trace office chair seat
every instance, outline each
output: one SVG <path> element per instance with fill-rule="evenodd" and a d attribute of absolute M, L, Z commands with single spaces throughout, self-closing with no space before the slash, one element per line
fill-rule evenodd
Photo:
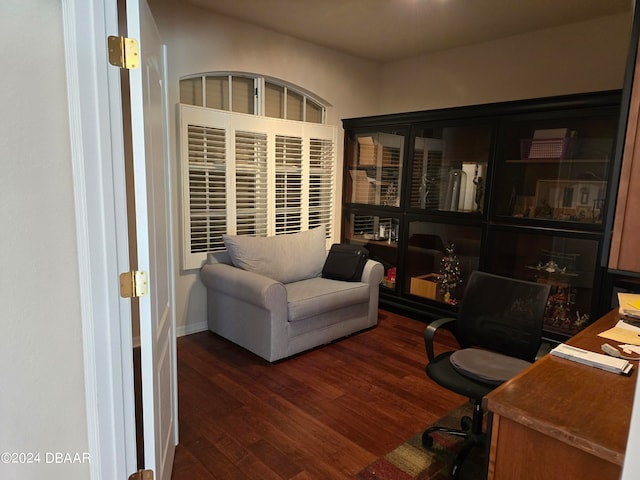
<path fill-rule="evenodd" d="M 455 351 L 449 351 L 439 355 L 431 362 L 426 366 L 426 375 L 438 384 L 454 392 L 469 398 L 480 399 L 491 391 L 496 387 L 472 379 L 456 370 L 450 360 L 450 358 Z"/>
<path fill-rule="evenodd" d="M 531 362 L 524 361 L 524 360 L 495 352 L 479 349 L 467 348 L 453 352 L 450 357 L 450 361 L 456 371 L 469 378 L 487 384 L 498 386 L 530 366 Z"/>

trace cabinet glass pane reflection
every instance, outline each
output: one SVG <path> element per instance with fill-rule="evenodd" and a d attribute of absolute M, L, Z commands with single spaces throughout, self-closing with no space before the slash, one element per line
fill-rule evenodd
<path fill-rule="evenodd" d="M 364 245 L 369 252 L 369 258 L 380 262 L 384 267 L 384 276 L 382 284 L 385 288 L 396 289 L 396 272 L 398 260 L 398 247 L 399 219 L 394 217 L 361 214 L 351 213 L 346 218 L 347 225 L 345 243 Z"/>
<path fill-rule="evenodd" d="M 467 212 L 479 212 L 483 211 L 487 168 L 491 137 L 490 125 L 468 126 L 429 128 L 430 127 L 418 128 L 413 137 L 414 151 L 412 162 L 410 193 L 410 207 L 432 210 Z"/>
<path fill-rule="evenodd" d="M 552 119 L 509 122 L 504 129 L 504 159 L 499 165 L 496 186 L 496 213 L 500 215 L 545 221 L 578 222 L 586 225 L 591 224 L 602 225 L 605 212 L 610 161 L 614 153 L 614 141 L 617 123 L 617 115 L 593 112 L 592 116 L 564 117 Z"/>
<path fill-rule="evenodd" d="M 551 290 L 544 321 L 544 330 L 554 338 L 562 339 L 575 334 L 589 323 L 593 300 L 592 296 L 597 266 L 598 241 L 584 238 L 577 238 L 547 234 L 520 233 L 506 230 L 495 230 L 491 236 L 488 266 L 493 273 L 525 280 L 551 284 Z"/>
<path fill-rule="evenodd" d="M 405 293 L 445 303 L 455 304 L 459 301 L 463 294 L 466 281 L 471 271 L 478 269 L 481 246 L 482 228 L 465 225 L 455 225 L 422 221 L 414 221 L 409 223 L 409 227 L 404 274 Z"/>
<path fill-rule="evenodd" d="M 405 136 L 400 132 L 394 131 L 376 132 L 359 133 L 349 137 L 348 146 L 348 174 L 346 178 L 347 197 L 351 203 L 399 207 L 400 203 L 402 184 L 402 168 L 404 156 L 404 148 Z"/>

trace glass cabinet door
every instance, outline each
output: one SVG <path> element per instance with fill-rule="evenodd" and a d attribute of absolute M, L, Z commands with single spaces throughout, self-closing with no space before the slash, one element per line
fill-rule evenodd
<path fill-rule="evenodd" d="M 440 127 L 425 126 L 415 128 L 413 136 L 413 156 L 412 163 L 409 207 L 429 210 L 453 211 L 470 213 L 483 211 L 489 154 L 490 150 L 492 129 L 489 124 Z"/>
<path fill-rule="evenodd" d="M 363 213 L 350 213 L 345 216 L 345 242 L 351 244 L 359 244 L 365 246 L 369 252 L 369 258 L 380 262 L 384 268 L 383 287 L 395 290 L 396 286 L 396 273 L 398 262 L 398 249 L 399 219 L 391 216 L 374 215 Z"/>
<path fill-rule="evenodd" d="M 496 181 L 495 211 L 498 216 L 560 222 L 579 222 L 585 225 L 602 225 L 606 209 L 610 162 L 614 153 L 614 141 L 618 118 L 616 113 L 609 110 L 598 114 L 579 114 L 553 119 L 533 119 L 506 123 L 503 132 L 502 143 L 504 147 Z"/>
<path fill-rule="evenodd" d="M 415 296 L 453 305 L 457 304 L 462 297 L 467 279 L 472 271 L 478 269 L 481 249 L 482 228 L 478 226 L 449 224 L 417 220 L 409 222 L 405 264 L 403 268 L 405 292 Z"/>
<path fill-rule="evenodd" d="M 556 234 L 513 231 L 507 229 L 497 228 L 492 231 L 489 242 L 488 263 L 489 269 L 492 273 L 552 285 L 544 320 L 544 330 L 551 336 L 561 340 L 572 336 L 591 322 L 591 312 L 595 309 L 593 292 L 596 287 L 597 257 L 599 242 L 597 238 L 584 233 L 571 237 Z"/>
<path fill-rule="evenodd" d="M 349 137 L 348 141 L 347 164 L 348 174 L 345 179 L 347 194 L 345 200 L 351 203 L 386 206 L 399 207 L 402 188 L 402 168 L 404 160 L 405 134 L 400 131 L 391 130 L 384 132 L 380 131 L 376 132 L 357 133 Z"/>

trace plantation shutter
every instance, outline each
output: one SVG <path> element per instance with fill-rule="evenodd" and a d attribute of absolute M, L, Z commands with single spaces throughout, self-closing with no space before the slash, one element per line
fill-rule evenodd
<path fill-rule="evenodd" d="M 226 231 L 225 160 L 225 133 L 223 129 L 194 125 L 189 125 L 187 131 L 188 160 L 189 218 L 188 229 L 190 233 L 189 242 L 190 250 L 195 253 L 219 250 L 223 247 L 220 235 Z"/>
<path fill-rule="evenodd" d="M 180 132 L 181 140 L 183 269 L 200 268 L 208 252 L 225 250 L 222 233 L 261 236 L 298 232 L 324 224 L 327 229 L 327 238 L 332 241 L 334 229 L 334 200 L 336 193 L 336 127 L 240 114 L 180 104 Z"/>
<path fill-rule="evenodd" d="M 323 224 L 328 225 L 332 222 L 331 216 L 334 210 L 333 206 L 335 185 L 334 177 L 335 173 L 335 143 L 331 140 L 316 138 L 311 138 L 310 143 L 310 163 L 309 186 L 309 227 L 312 228 Z"/>
<path fill-rule="evenodd" d="M 302 153 L 302 138 L 276 135 L 276 164 L 275 211 L 275 234 L 299 232 L 302 224 Z"/>
<path fill-rule="evenodd" d="M 267 197 L 268 193 L 267 178 L 267 134 L 239 131 L 236 135 L 235 158 L 235 179 L 236 233 L 263 236 L 267 234 Z"/>

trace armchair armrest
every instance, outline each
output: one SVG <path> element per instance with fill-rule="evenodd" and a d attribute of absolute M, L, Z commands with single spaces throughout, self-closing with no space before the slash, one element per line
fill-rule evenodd
<path fill-rule="evenodd" d="M 384 268 L 380 262 L 370 259 L 368 259 L 364 267 L 361 277 L 361 282 L 372 284 L 375 284 L 376 288 L 380 284 L 384 275 Z"/>
<path fill-rule="evenodd" d="M 424 337 L 425 347 L 427 355 L 429 362 L 432 362 L 435 358 L 433 345 L 433 341 L 436 331 L 441 327 L 445 325 L 456 321 L 456 318 L 448 317 L 444 318 L 441 318 L 430 323 L 426 328 L 424 332 Z"/>
<path fill-rule="evenodd" d="M 270 278 L 229 265 L 221 263 L 215 264 L 205 264 L 200 271 L 202 281 L 207 288 L 215 290 L 227 296 L 270 310 L 276 305 L 286 304 L 286 290 L 283 284 Z"/>

